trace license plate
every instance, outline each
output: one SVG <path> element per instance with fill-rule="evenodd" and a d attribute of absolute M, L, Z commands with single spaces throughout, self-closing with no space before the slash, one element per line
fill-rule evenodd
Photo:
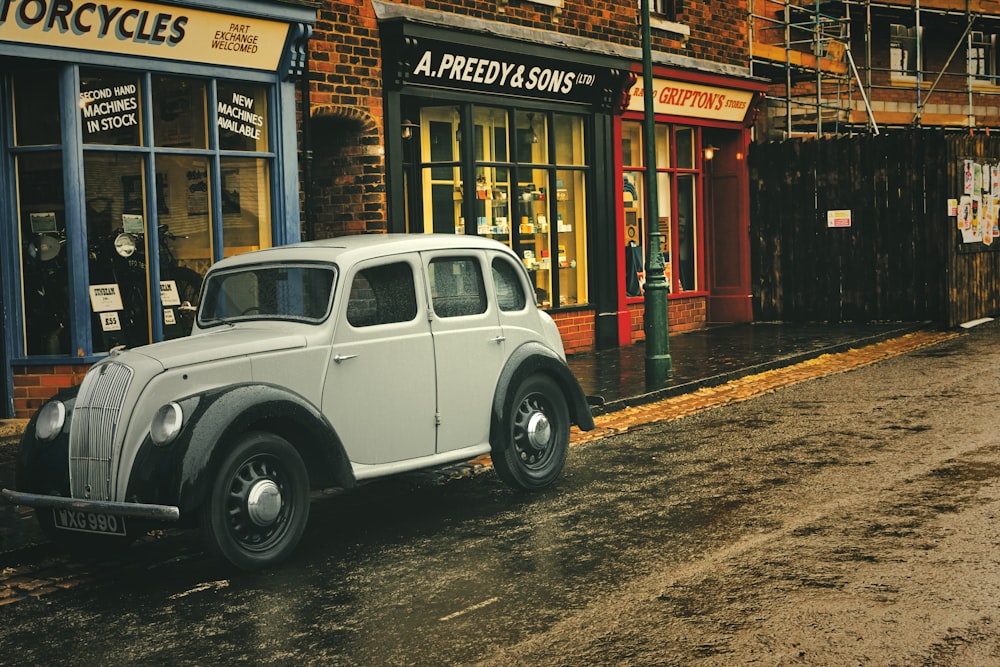
<path fill-rule="evenodd" d="M 61 529 L 82 532 L 113 535 L 126 535 L 124 518 L 113 515 L 78 510 L 64 509 L 53 509 L 55 526 Z"/>

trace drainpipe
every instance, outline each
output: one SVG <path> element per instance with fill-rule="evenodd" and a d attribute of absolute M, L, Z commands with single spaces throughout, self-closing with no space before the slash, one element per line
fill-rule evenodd
<path fill-rule="evenodd" d="M 302 143 L 303 211 L 305 219 L 305 240 L 315 240 L 315 222 L 312 207 L 312 193 L 313 183 L 311 174 L 312 168 L 313 154 L 311 140 L 311 111 L 310 88 L 310 61 L 307 41 L 305 60 L 300 78 L 300 94 L 302 110 Z"/>

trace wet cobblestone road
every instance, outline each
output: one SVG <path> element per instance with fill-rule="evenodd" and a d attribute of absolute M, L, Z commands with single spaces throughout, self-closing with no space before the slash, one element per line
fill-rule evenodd
<path fill-rule="evenodd" d="M 707 410 L 757 397 L 797 383 L 862 367 L 882 360 L 943 342 L 959 335 L 953 332 L 919 331 L 883 342 L 834 354 L 828 354 L 794 365 L 734 380 L 725 384 L 597 416 L 595 430 L 586 433 L 574 430 L 571 436 L 571 446 L 588 443 L 650 423 L 678 419 Z M 0 506 L 0 531 L 2 551 L 0 565 L 0 606 L 10 605 L 29 598 L 35 599 L 78 586 L 82 583 L 109 577 L 121 563 L 85 564 L 74 561 L 43 540 L 30 509 Z M 490 458 L 486 456 L 470 462 L 409 476 L 419 484 L 442 484 L 454 479 L 473 476 L 491 470 Z M 172 558 L 198 558 L 200 545 L 188 535 Z M 147 536 L 143 542 L 153 543 L 163 537 L 163 533 Z M 0 469 L 4 477 L 10 476 L 9 459 Z M 7 455 L 13 444 L 7 441 Z M 5 477 L 0 483 L 10 484 Z"/>

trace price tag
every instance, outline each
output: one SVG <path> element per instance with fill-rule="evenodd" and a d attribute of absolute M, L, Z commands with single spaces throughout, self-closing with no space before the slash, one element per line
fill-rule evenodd
<path fill-rule="evenodd" d="M 160 293 L 162 306 L 177 306 L 181 305 L 179 293 L 177 288 L 176 281 L 172 280 L 160 281 Z"/>
<path fill-rule="evenodd" d="M 101 319 L 102 331 L 121 331 L 121 325 L 118 312 L 104 312 L 99 315 Z"/>

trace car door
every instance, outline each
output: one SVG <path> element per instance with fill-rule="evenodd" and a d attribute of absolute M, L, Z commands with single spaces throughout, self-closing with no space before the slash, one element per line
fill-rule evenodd
<path fill-rule="evenodd" d="M 431 324 L 436 362 L 438 427 L 437 434 L 437 452 L 442 453 L 489 442 L 491 405 L 498 378 L 506 357 L 506 348 L 495 301 L 488 296 L 486 276 L 489 269 L 484 252 L 473 250 L 423 253 L 431 309 Z"/>
<path fill-rule="evenodd" d="M 346 276 L 340 304 L 334 309 L 338 316 L 323 396 L 323 409 L 337 431 L 352 462 L 364 464 L 381 464 L 432 455 L 435 447 L 435 375 L 433 343 L 426 309 L 419 256 L 414 254 L 356 265 Z"/>

